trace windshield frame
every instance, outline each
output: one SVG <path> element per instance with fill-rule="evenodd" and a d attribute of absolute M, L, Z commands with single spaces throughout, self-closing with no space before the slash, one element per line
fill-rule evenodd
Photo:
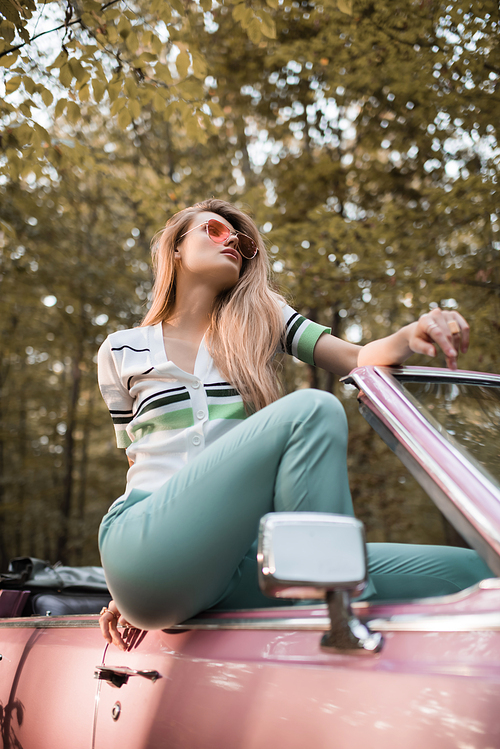
<path fill-rule="evenodd" d="M 402 386 L 405 381 L 455 383 L 500 387 L 500 375 L 422 367 L 377 367 L 371 366 L 354 369 L 344 381 L 359 388 L 358 398 L 361 413 L 412 473 L 437 506 L 474 549 L 479 552 L 496 574 L 500 576 L 500 490 L 480 469 L 465 448 L 457 446 L 431 423 L 407 395 Z"/>

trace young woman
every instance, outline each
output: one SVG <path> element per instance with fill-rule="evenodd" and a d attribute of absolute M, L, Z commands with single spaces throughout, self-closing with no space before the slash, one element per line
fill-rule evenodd
<path fill-rule="evenodd" d="M 102 562 L 113 600 L 100 616 L 104 638 L 124 647 L 116 625 L 125 622 L 142 629 L 165 628 L 217 603 L 230 606 L 238 595 L 245 555 L 255 539 L 260 518 L 269 511 L 314 511 L 353 514 L 346 464 L 347 424 L 341 404 L 333 395 L 317 390 L 301 390 L 281 398 L 272 356 L 280 350 L 342 376 L 363 364 L 393 365 L 402 363 L 414 352 L 435 356 L 437 345 L 444 351 L 449 367 L 456 368 L 458 350 L 467 351 L 469 327 L 459 313 L 434 310 L 394 334 L 361 347 L 331 336 L 329 329 L 301 317 L 269 286 L 269 265 L 264 244 L 253 221 L 236 207 L 219 200 L 208 200 L 175 214 L 153 243 L 156 277 L 152 306 L 140 327 L 111 334 L 99 349 L 99 386 L 115 425 L 118 446 L 126 449 L 130 465 L 125 493 L 114 502 L 101 524 L 99 539 Z M 445 583 L 437 592 L 455 591 L 491 574 L 476 554 L 470 550 L 442 548 L 429 556 L 429 547 L 378 544 L 370 560 L 370 572 L 396 569 L 411 576 L 416 570 Z"/>

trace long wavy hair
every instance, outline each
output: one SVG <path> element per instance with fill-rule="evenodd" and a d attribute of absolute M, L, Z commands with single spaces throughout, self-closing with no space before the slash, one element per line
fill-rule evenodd
<path fill-rule="evenodd" d="M 174 252 L 181 235 L 189 229 L 197 214 L 204 212 L 216 213 L 228 221 L 235 229 L 248 235 L 256 242 L 259 251 L 255 258 L 243 261 L 239 279 L 234 287 L 220 293 L 215 300 L 206 337 L 207 346 L 219 371 L 239 392 L 248 411 L 256 411 L 278 399 L 281 394 L 277 375 L 273 365 L 273 357 L 283 335 L 283 319 L 281 307 L 285 299 L 271 289 L 269 279 L 270 271 L 268 255 L 263 241 L 253 219 L 229 203 L 216 199 L 209 199 L 182 210 L 169 219 L 164 229 L 156 234 L 152 242 L 153 265 L 155 274 L 152 304 L 141 325 L 145 326 L 168 320 L 174 310 L 176 295 L 176 285 Z"/>

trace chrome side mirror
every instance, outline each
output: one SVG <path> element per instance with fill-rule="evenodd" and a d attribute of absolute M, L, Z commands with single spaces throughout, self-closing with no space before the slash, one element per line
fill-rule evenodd
<path fill-rule="evenodd" d="M 380 633 L 373 633 L 353 615 L 350 600 L 351 595 L 359 595 L 367 584 L 367 558 L 363 524 L 355 518 L 338 515 L 318 513 L 269 513 L 261 519 L 259 533 L 258 562 L 260 587 L 266 595 L 277 598 L 326 599 L 329 609 L 331 624 L 330 632 L 322 638 L 322 647 L 341 652 L 378 652 L 383 644 Z"/>

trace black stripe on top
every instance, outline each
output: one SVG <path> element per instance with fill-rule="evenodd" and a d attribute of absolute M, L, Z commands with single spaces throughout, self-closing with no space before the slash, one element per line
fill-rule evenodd
<path fill-rule="evenodd" d="M 286 333 L 290 328 L 293 323 L 293 322 L 299 315 L 299 313 L 295 312 L 294 313 L 289 319 L 288 319 L 285 330 L 285 336 L 286 334 Z"/>
<path fill-rule="evenodd" d="M 130 416 L 124 417 L 116 417 L 112 416 L 112 423 L 115 425 L 129 424 L 132 421 L 133 417 L 131 414 Z"/>
<path fill-rule="evenodd" d="M 138 353 L 143 352 L 150 352 L 150 348 L 141 349 L 137 349 L 132 347 L 128 345 L 124 345 L 120 347 L 112 347 L 111 350 L 114 351 L 120 351 L 126 348 Z"/>
<path fill-rule="evenodd" d="M 208 397 L 226 397 L 239 396 L 240 394 L 236 389 L 229 387 L 230 388 L 218 389 L 212 390 L 207 388 L 206 393 Z"/>
<path fill-rule="evenodd" d="M 130 376 L 127 382 L 127 389 L 130 390 L 131 384 L 131 382 L 134 378 L 142 376 L 147 374 L 153 370 L 154 368 L 155 367 L 151 367 L 151 368 L 144 372 L 139 375 L 134 375 Z"/>
<path fill-rule="evenodd" d="M 298 316 L 298 319 L 294 323 L 288 333 L 286 343 L 286 352 L 292 355 L 292 342 L 295 334 L 297 330 L 302 324 L 306 319 L 302 316 Z"/>
<path fill-rule="evenodd" d="M 190 394 L 186 391 L 183 393 L 178 393 L 174 395 L 168 396 L 154 400 L 149 403 L 143 408 L 141 412 L 137 412 L 135 416 L 142 415 L 151 410 L 186 400 L 190 400 Z"/>
<path fill-rule="evenodd" d="M 185 386 L 180 387 L 167 389 L 159 392 L 154 393 L 146 398 L 139 404 L 135 413 L 134 418 L 135 418 L 147 403 L 161 396 L 171 393 L 181 392 L 182 391 L 187 392 Z"/>
<path fill-rule="evenodd" d="M 110 414 L 117 414 L 126 415 L 134 413 L 131 411 L 133 410 L 124 410 L 126 411 L 118 410 L 114 410 L 110 409 Z"/>

